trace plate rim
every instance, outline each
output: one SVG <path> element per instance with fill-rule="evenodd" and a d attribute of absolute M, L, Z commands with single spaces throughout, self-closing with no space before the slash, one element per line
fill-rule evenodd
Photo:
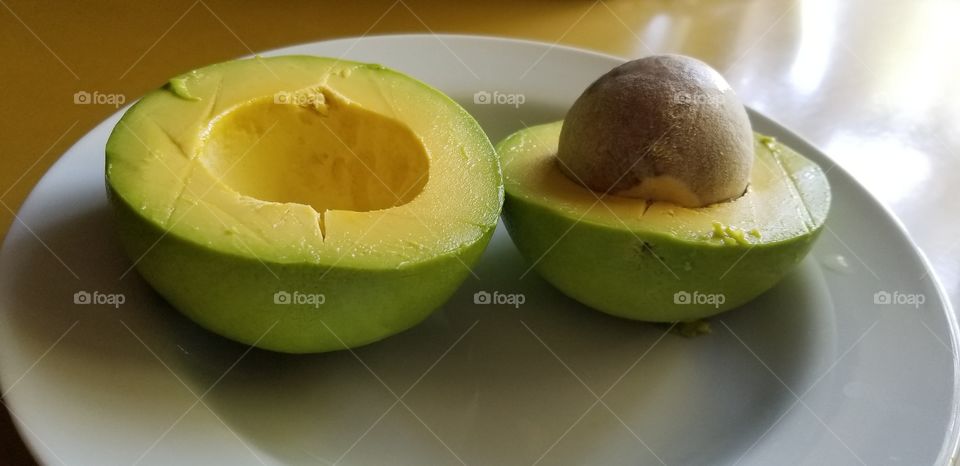
<path fill-rule="evenodd" d="M 949 328 L 953 373 L 953 386 L 951 392 L 951 406 L 945 435 L 934 464 L 946 464 L 960 455 L 960 320 L 956 314 L 953 305 L 927 255 L 909 235 L 909 231 L 892 209 L 881 201 L 854 176 L 825 152 L 807 138 L 770 116 L 745 105 L 752 118 L 759 118 L 775 125 L 784 133 L 815 150 L 822 157 L 834 163 L 834 170 L 838 170 L 868 197 L 894 225 L 899 235 L 909 246 L 925 270 L 942 306 Z M 291 49 L 338 42 L 357 43 L 366 40 L 402 39 L 407 40 L 443 40 L 494 42 L 504 44 L 520 44 L 537 47 L 546 47 L 545 55 L 557 50 L 623 62 L 630 60 L 629 58 L 587 48 L 517 37 L 473 34 L 432 33 L 392 33 L 356 35 L 290 44 L 250 54 L 245 54 L 222 60 L 227 61 L 264 55 L 270 56 L 282 54 Z M 105 125 L 118 118 L 134 104 L 134 100 L 103 119 L 78 138 L 46 169 L 16 210 L 16 214 L 0 245 L 0 260 L 11 245 L 10 234 L 17 225 L 20 214 L 38 193 L 37 187 L 49 173 L 58 167 L 64 160 L 64 156 L 72 151 L 85 139 Z M 11 414 L 10 418 L 19 437 L 35 460 L 46 459 L 42 448 L 32 439 L 28 428 L 7 407 Z M 0 373 L 0 388 L 6 388 L 8 383 Z M 345 58 L 346 52 L 339 58 Z"/>

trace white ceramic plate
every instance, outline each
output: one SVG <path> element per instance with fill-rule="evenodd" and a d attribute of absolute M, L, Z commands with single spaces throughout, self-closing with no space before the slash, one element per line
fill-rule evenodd
<path fill-rule="evenodd" d="M 819 151 L 772 121 L 753 112 L 754 127 L 787 143 L 827 168 L 835 199 L 827 228 L 812 253 L 785 282 L 748 305 L 712 320 L 713 334 L 692 339 L 665 333 L 666 326 L 628 322 L 593 312 L 557 292 L 528 269 L 505 233 L 499 229 L 472 277 L 441 310 L 411 331 L 355 351 L 295 357 L 248 349 L 204 331 L 175 313 L 133 272 L 118 247 L 103 187 L 103 148 L 118 113 L 87 134 L 54 165 L 25 202 L 0 254 L 0 369 L 6 401 L 34 454 L 45 463 L 94 464 L 459 464 L 812 464 L 926 464 L 949 461 L 955 450 L 956 328 L 954 318 L 922 256 L 895 220 L 865 190 Z M 382 63 L 410 74 L 450 94 L 477 117 L 495 141 L 522 126 L 559 119 L 586 84 L 621 61 L 615 57 L 530 42 L 470 37 L 417 35 L 338 40 L 292 47 L 269 53 L 329 55 Z M 525 294 L 523 306 L 474 304 L 473 294 L 479 290 Z M 123 305 L 74 305 L 75 292 L 123 293 Z M 522 106 L 473 103 L 476 92 L 524 95 Z M 875 304 L 876 292 L 888 291 L 895 302 L 923 295 L 923 305 Z"/>

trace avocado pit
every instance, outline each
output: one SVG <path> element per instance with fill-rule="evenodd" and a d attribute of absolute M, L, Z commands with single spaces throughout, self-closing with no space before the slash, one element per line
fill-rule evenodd
<path fill-rule="evenodd" d="M 679 55 L 656 55 L 628 62 L 606 73 L 589 86 L 569 110 L 561 130 L 557 158 L 561 171 L 574 181 L 598 193 L 657 201 L 665 201 L 686 207 L 702 207 L 740 197 L 747 190 L 754 158 L 753 132 L 745 109 L 734 91 L 717 71 L 699 60 Z"/>

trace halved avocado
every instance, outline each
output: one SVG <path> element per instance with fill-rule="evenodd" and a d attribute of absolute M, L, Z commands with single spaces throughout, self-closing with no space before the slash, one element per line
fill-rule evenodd
<path fill-rule="evenodd" d="M 747 192 L 736 199 L 697 208 L 682 207 L 671 203 L 599 194 L 575 182 L 561 171 L 556 156 L 563 121 L 522 129 L 497 145 L 503 166 L 506 195 L 503 217 L 513 242 L 546 280 L 574 299 L 600 311 L 631 319 L 663 322 L 696 320 L 739 306 L 772 287 L 804 257 L 822 229 L 830 204 L 830 189 L 823 171 L 814 163 L 774 139 L 756 133 L 755 162 Z"/>
<path fill-rule="evenodd" d="M 173 306 L 204 327 L 229 338 L 268 349 L 287 352 L 318 352 L 362 345 L 402 331 L 421 321 L 454 292 L 488 243 L 497 222 L 503 197 L 500 165 L 489 140 L 473 118 L 444 94 L 407 76 L 381 66 L 308 56 L 290 56 L 233 61 L 205 67 L 172 79 L 164 88 L 149 93 L 125 114 L 112 133 L 106 147 L 106 184 L 117 216 L 120 239 L 140 274 Z"/>

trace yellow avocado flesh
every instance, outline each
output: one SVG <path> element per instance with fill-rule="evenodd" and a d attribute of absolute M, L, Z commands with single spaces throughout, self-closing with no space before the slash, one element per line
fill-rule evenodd
<path fill-rule="evenodd" d="M 205 328 L 233 340 L 271 350 L 294 353 L 322 352 L 365 345 L 412 327 L 442 305 L 465 280 L 495 231 L 503 199 L 502 179 L 497 154 L 477 122 L 449 97 L 419 81 L 381 66 L 310 56 L 243 59 L 209 66 L 172 79 L 165 87 L 151 92 L 126 112 L 115 128 L 106 146 L 106 183 L 122 245 L 141 276 L 176 309 Z"/>
<path fill-rule="evenodd" d="M 279 105 L 269 98 L 242 105 L 220 118 L 213 125 L 200 158 L 208 170 L 235 191 L 260 200 L 308 205 L 321 214 L 329 210 L 366 211 L 386 209 L 408 203 L 419 195 L 429 179 L 429 157 L 421 141 L 408 127 L 395 120 L 369 111 L 334 94 L 330 89 L 322 89 L 314 97 L 318 103 L 311 105 Z"/>
<path fill-rule="evenodd" d="M 514 134 L 499 145 L 504 167 L 505 187 L 508 193 L 533 203 L 548 206 L 552 210 L 580 221 L 609 227 L 664 235 L 680 241 L 722 245 L 730 242 L 726 237 L 745 244 L 760 244 L 788 240 L 821 228 L 829 207 L 829 189 L 819 167 L 789 148 L 765 136 L 757 135 L 755 152 L 756 160 L 747 192 L 740 198 L 699 208 L 687 208 L 670 203 L 609 195 L 603 196 L 579 185 L 560 170 L 555 156 L 562 121 L 538 126 Z"/>
<path fill-rule="evenodd" d="M 509 234 L 523 256 L 531 262 L 540 275 L 565 294 L 599 311 L 630 319 L 661 322 L 688 321 L 709 317 L 747 302 L 777 284 L 805 257 L 820 233 L 829 210 L 831 189 L 821 168 L 788 147 L 764 135 L 756 135 L 755 159 L 747 191 L 737 199 L 698 208 L 595 193 L 563 174 L 556 155 L 562 121 L 523 129 L 505 139 L 497 147 L 503 166 L 506 196 L 503 217 Z"/>
<path fill-rule="evenodd" d="M 463 110 L 418 82 L 378 66 L 314 57 L 284 57 L 236 61 L 210 66 L 173 79 L 167 87 L 149 94 L 127 113 L 109 140 L 107 176 L 111 188 L 131 207 L 163 229 L 228 254 L 251 255 L 272 263 L 337 263 L 341 266 L 391 268 L 446 253 L 477 241 L 496 220 L 499 192 L 484 188 L 498 184 L 499 174 L 495 162 L 488 159 L 489 145 L 477 126 L 445 124 L 463 118 Z"/>

